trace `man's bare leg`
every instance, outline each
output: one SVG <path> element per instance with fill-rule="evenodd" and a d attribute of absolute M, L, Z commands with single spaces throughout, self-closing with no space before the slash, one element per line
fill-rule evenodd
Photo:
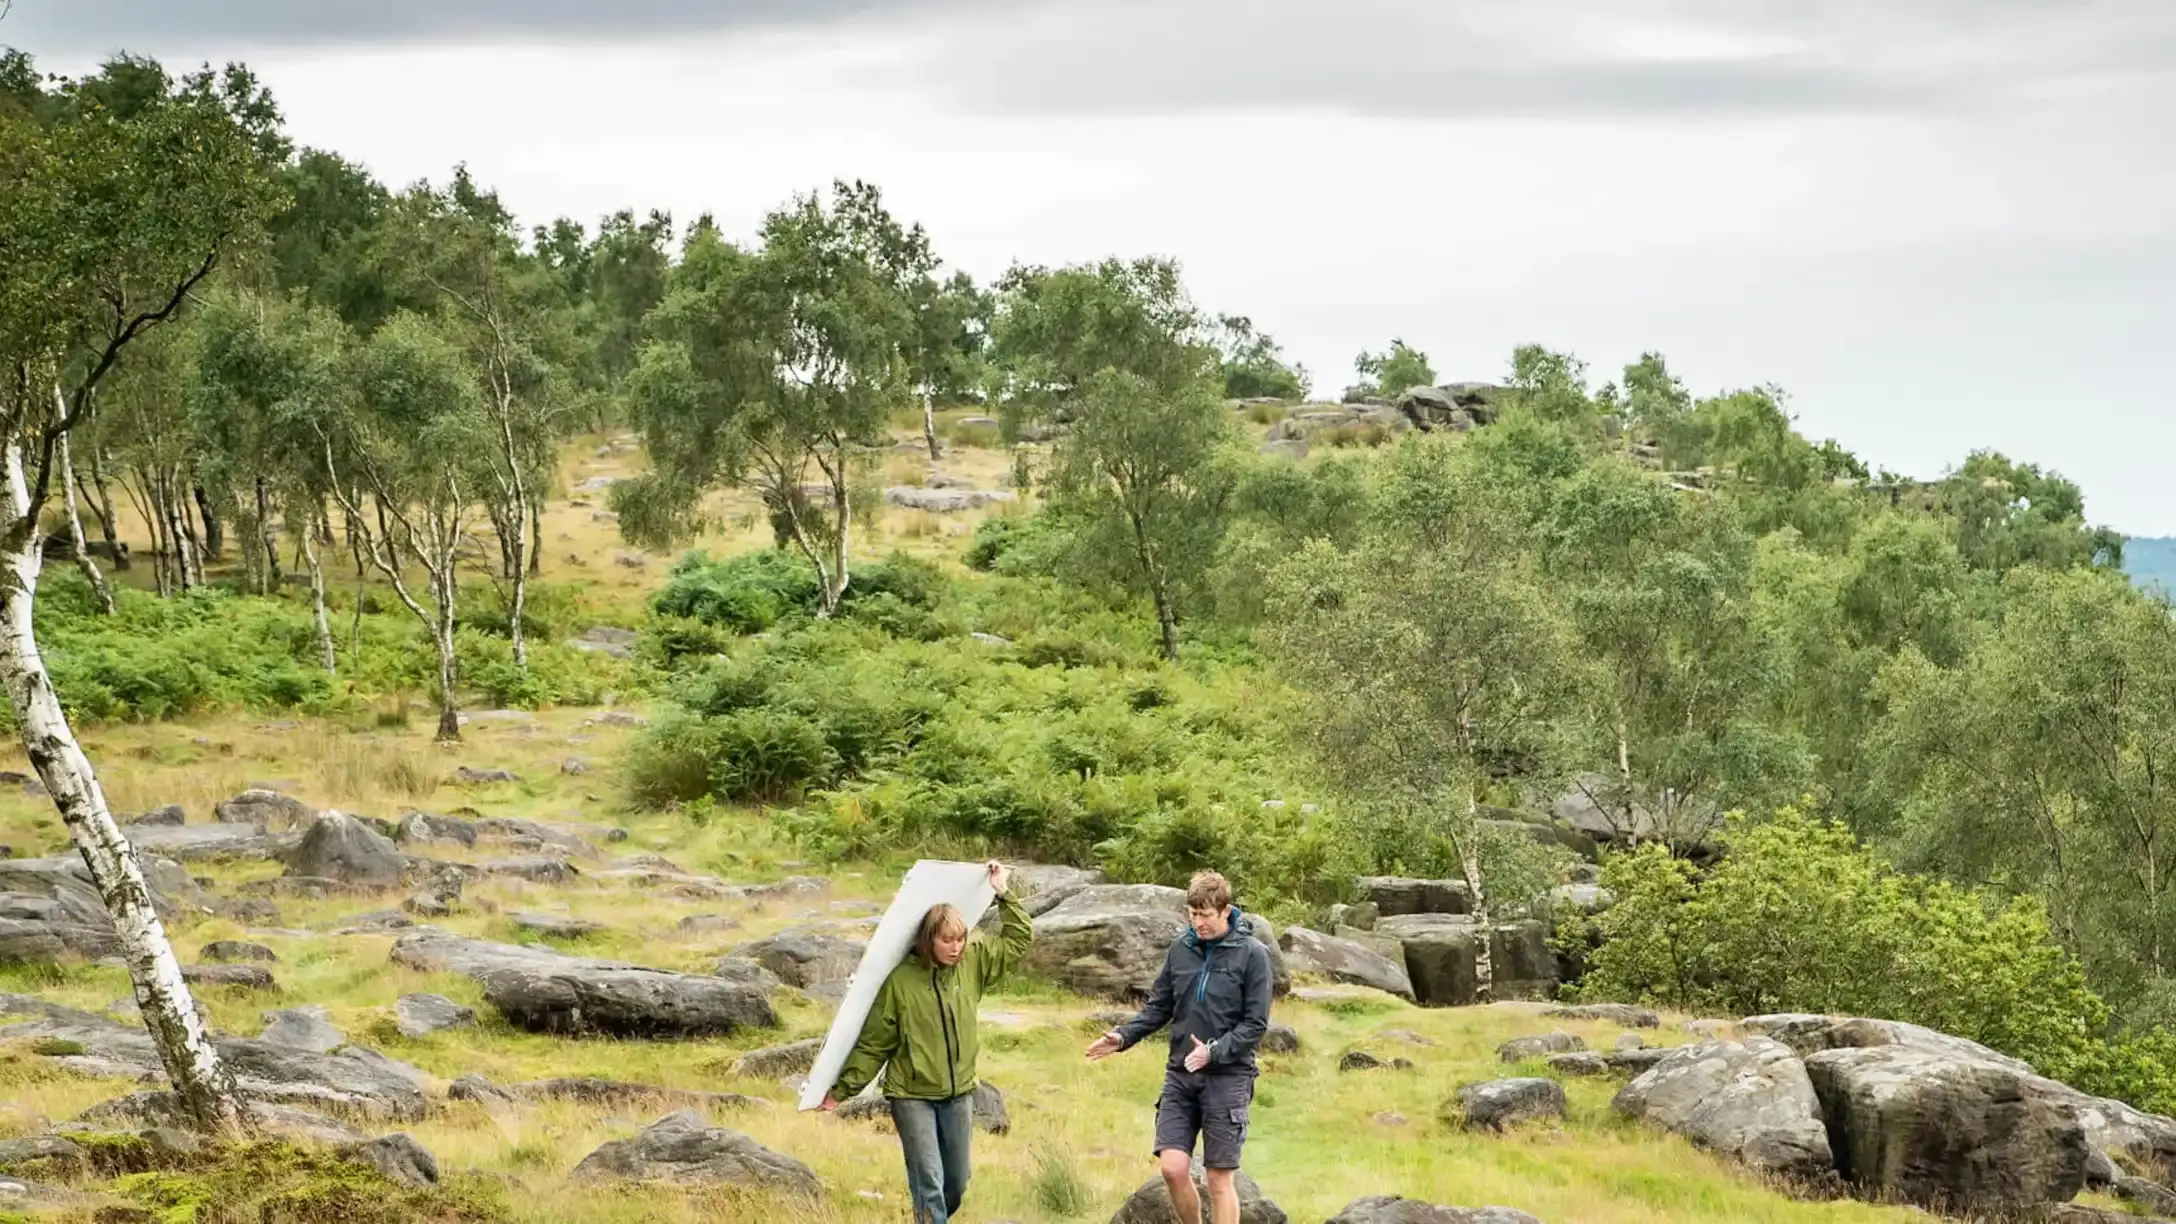
<path fill-rule="evenodd" d="M 1205 1170 L 1205 1178 L 1210 1200 L 1210 1212 L 1212 1224 L 1239 1224 L 1240 1216 L 1239 1204 L 1234 1177 L 1237 1170 L 1209 1168 Z"/>
<path fill-rule="evenodd" d="M 1191 1152 L 1168 1148 L 1159 1155 L 1159 1169 L 1168 1190 L 1178 1224 L 1202 1224 L 1201 1205 L 1191 1175 Z M 1236 1208 L 1229 1224 L 1237 1224 Z M 1230 1183 L 1227 1175 L 1226 1184 L 1228 1189 Z"/>

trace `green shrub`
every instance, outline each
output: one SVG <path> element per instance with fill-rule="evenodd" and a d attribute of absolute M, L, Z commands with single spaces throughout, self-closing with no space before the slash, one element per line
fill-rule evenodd
<path fill-rule="evenodd" d="M 2166 1092 L 2168 1042 L 2107 1041 L 2108 1009 L 2088 986 L 2078 959 L 2058 944 L 2037 901 L 1993 898 L 1896 871 L 1860 845 L 1845 828 L 1787 811 L 1759 825 L 1734 817 L 1724 837 L 1725 857 L 1704 876 L 1655 845 L 1612 857 L 1602 876 L 1618 902 L 1590 923 L 1600 940 L 1578 992 L 1582 998 L 1638 1001 L 1691 1010 L 1749 1014 L 1786 1010 L 1862 1015 L 1917 1023 L 1986 1044 L 2089 1091 Z M 1573 923 L 1563 937 L 1583 940 L 1589 924 Z"/>

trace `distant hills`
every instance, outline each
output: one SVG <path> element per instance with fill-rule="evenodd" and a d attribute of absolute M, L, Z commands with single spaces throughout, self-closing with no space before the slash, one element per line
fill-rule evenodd
<path fill-rule="evenodd" d="M 2165 593 L 2176 594 L 2176 537 L 2127 537 L 2124 543 L 2124 569 L 2136 584 L 2143 588 L 2159 587 Z"/>

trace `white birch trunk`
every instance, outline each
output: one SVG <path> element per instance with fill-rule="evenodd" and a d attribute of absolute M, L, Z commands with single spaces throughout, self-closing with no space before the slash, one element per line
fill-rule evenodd
<path fill-rule="evenodd" d="M 1457 839 L 1463 873 L 1472 899 L 1472 909 L 1476 922 L 1476 1002 L 1487 1003 L 1493 1000 L 1493 966 L 1492 959 L 1493 925 L 1489 918 L 1489 905 L 1483 886 L 1478 853 L 1479 820 L 1477 796 L 1472 782 L 1466 784 L 1466 826 L 1463 836 Z"/>
<path fill-rule="evenodd" d="M 924 435 L 930 458 L 935 463 L 941 456 L 934 420 L 933 395 L 925 391 L 922 397 Z"/>
<path fill-rule="evenodd" d="M 455 648 L 455 602 L 453 560 L 448 554 L 442 571 L 433 573 L 432 582 L 437 604 L 432 628 L 439 658 L 440 716 L 436 739 L 441 742 L 459 742 L 461 738 L 457 698 L 459 678 Z"/>
<path fill-rule="evenodd" d="M 92 587 L 98 608 L 103 615 L 112 616 L 117 611 L 113 595 L 94 559 L 89 554 L 86 537 L 79 512 L 76 486 L 67 433 L 62 433 L 58 441 L 66 515 L 76 564 Z M 60 389 L 55 387 L 56 398 L 60 397 Z"/>
<path fill-rule="evenodd" d="M 19 441 L 10 438 L 0 456 L 5 472 L 8 514 L 22 543 L 0 561 L 0 678 L 19 724 L 25 751 L 63 819 L 113 922 L 149 1034 L 185 1111 L 207 1130 L 234 1134 L 247 1126 L 238 1089 L 211 1041 L 151 899 L 150 890 L 133 851 L 110 812 L 92 766 L 74 737 L 42 661 L 33 629 L 34 594 L 43 561 L 33 515 Z"/>
<path fill-rule="evenodd" d="M 299 533 L 311 586 L 313 619 L 320 649 L 322 665 L 328 673 L 337 673 L 337 662 L 334 641 L 330 627 L 326 598 L 326 585 L 324 571 L 318 547 L 316 525 L 310 523 Z"/>

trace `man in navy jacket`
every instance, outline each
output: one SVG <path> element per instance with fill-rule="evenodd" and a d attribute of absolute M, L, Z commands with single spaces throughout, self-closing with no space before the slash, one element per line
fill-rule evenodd
<path fill-rule="evenodd" d="M 1256 1049 L 1267 1028 L 1273 988 L 1273 967 L 1267 948 L 1252 935 L 1244 915 L 1231 902 L 1229 885 L 1219 873 L 1203 870 L 1191 879 L 1188 895 L 1189 930 L 1171 945 L 1145 1006 L 1134 1018 L 1104 1034 L 1086 1050 L 1095 1061 L 1129 1048 L 1169 1024 L 1170 1049 L 1163 1089 L 1156 1108 L 1155 1151 L 1180 1224 L 1203 1224 L 1200 1204 L 1190 1173 L 1196 1137 L 1200 1136 L 1212 1224 L 1239 1224 L 1239 1204 L 1233 1180 L 1247 1132 L 1257 1067 Z"/>

